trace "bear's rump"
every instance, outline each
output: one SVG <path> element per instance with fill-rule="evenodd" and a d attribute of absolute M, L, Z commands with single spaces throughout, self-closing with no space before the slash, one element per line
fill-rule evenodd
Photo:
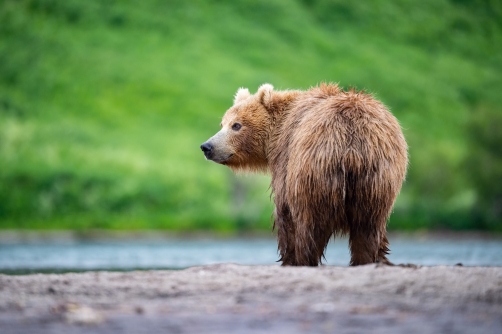
<path fill-rule="evenodd" d="M 356 126 L 342 116 L 335 114 L 331 121 L 300 122 L 297 134 L 292 136 L 287 152 L 287 163 L 285 179 L 286 200 L 294 220 L 306 224 L 333 224 L 333 229 L 348 233 L 351 224 L 358 220 L 357 224 L 380 224 L 387 219 L 395 198 L 403 180 L 406 167 L 406 147 L 389 146 L 388 136 L 403 136 L 399 133 L 393 133 L 392 129 L 386 129 L 383 124 L 368 122 Z M 379 129 L 372 129 L 372 124 L 376 124 Z M 401 166 L 394 166 L 404 159 Z M 396 174 L 395 170 L 403 172 Z"/>

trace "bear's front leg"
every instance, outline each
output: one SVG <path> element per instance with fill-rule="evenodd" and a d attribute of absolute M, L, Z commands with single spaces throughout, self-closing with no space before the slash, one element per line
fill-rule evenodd
<path fill-rule="evenodd" d="M 278 247 L 280 255 L 279 261 L 281 261 L 283 266 L 296 265 L 295 254 L 295 227 L 292 221 L 290 212 L 288 207 L 281 205 L 280 209 L 276 208 L 274 211 L 274 229 L 277 229 Z"/>
<path fill-rule="evenodd" d="M 278 246 L 280 257 L 279 261 L 281 261 L 283 266 L 296 265 L 295 254 L 295 227 L 291 219 L 289 209 L 285 208 L 281 208 L 281 210 L 275 209 L 274 216 L 274 226 L 277 230 Z"/>

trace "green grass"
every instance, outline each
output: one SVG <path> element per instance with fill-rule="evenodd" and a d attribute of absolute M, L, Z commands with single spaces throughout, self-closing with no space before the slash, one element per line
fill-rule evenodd
<path fill-rule="evenodd" d="M 387 104 L 402 124 L 411 151 L 408 178 L 396 205 L 389 227 L 405 229 L 436 228 L 501 230 L 501 205 L 502 155 L 496 133 L 502 133 L 502 6 L 494 1 L 362 1 L 351 3 L 340 1 L 111 1 L 2 0 L 0 8 L 0 228 L 209 229 L 228 231 L 269 228 L 272 206 L 269 197 L 267 176 L 234 176 L 227 168 L 205 161 L 198 146 L 218 129 L 219 121 L 238 87 L 249 87 L 253 92 L 261 83 L 270 82 L 278 89 L 295 88 L 306 89 L 324 80 L 368 90 Z"/>

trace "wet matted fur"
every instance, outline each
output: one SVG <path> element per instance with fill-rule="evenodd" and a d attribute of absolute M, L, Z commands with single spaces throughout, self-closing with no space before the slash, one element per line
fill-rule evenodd
<path fill-rule="evenodd" d="M 386 257 L 389 251 L 386 235 L 386 225 L 396 198 L 404 181 L 407 167 L 407 145 L 398 121 L 383 104 L 364 92 L 344 91 L 334 84 L 324 84 L 306 91 L 274 91 L 271 85 L 264 83 L 253 96 L 245 89 L 239 89 L 234 100 L 234 104 L 225 114 L 222 121 L 222 130 L 203 144 L 206 158 L 225 165 L 236 171 L 269 171 L 272 176 L 271 186 L 276 207 L 274 211 L 274 225 L 278 233 L 278 247 L 283 265 L 306 265 L 315 266 L 320 263 L 329 240 L 332 236 L 348 234 L 351 253 L 351 266 L 377 262 L 389 263 Z"/>

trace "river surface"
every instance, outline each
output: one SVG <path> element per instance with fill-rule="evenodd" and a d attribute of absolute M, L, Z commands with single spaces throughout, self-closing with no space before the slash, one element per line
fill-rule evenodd
<path fill-rule="evenodd" d="M 234 263 L 246 265 L 278 265 L 277 244 L 273 238 L 233 238 L 229 239 L 173 238 L 144 238 L 84 240 L 61 238 L 27 240 L 0 238 L 0 273 L 14 274 L 101 270 L 117 270 L 121 271 L 159 269 L 181 269 L 193 266 L 220 263 Z M 502 239 L 482 237 L 454 237 L 394 236 L 390 235 L 391 252 L 389 259 L 396 264 L 407 263 L 430 266 L 439 265 L 454 265 L 460 263 L 465 266 L 502 266 Z M 329 243 L 324 264 L 338 266 L 347 266 L 350 258 L 347 239 L 338 239 Z"/>

